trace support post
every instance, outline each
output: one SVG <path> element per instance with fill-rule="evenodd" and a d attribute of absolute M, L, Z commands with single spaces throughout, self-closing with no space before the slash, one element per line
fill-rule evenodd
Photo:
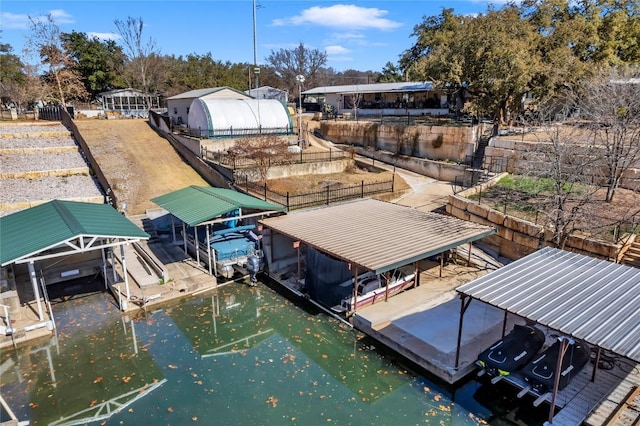
<path fill-rule="evenodd" d="M 121 259 L 123 270 L 124 279 L 126 295 L 126 306 L 124 306 L 123 312 L 128 306 L 129 301 L 130 303 L 130 292 L 128 276 L 126 265 L 126 260 L 124 250 L 124 246 L 122 243 L 120 246 Z"/>
<path fill-rule="evenodd" d="M 175 246 L 176 243 L 176 236 L 175 229 L 174 218 L 173 214 L 170 214 L 171 220 L 172 237 L 172 241 Z"/>
<path fill-rule="evenodd" d="M 591 377 L 591 382 L 594 382 L 595 380 L 597 370 L 600 359 L 601 353 L 601 349 L 602 348 L 598 347 L 596 353 L 594 364 Z"/>
<path fill-rule="evenodd" d="M 461 301 L 459 324 L 457 339 L 456 352 L 454 368 L 456 371 L 459 368 L 460 352 L 462 334 L 463 322 L 464 314 L 466 310 L 471 302 L 471 297 L 465 305 L 466 298 L 469 296 L 462 294 L 460 295 Z"/>
<path fill-rule="evenodd" d="M 470 265 L 471 267 L 471 261 L 470 263 L 471 257 L 472 247 L 472 243 L 469 243 L 467 263 L 468 268 Z"/>
<path fill-rule="evenodd" d="M 187 238 L 186 225 L 184 221 L 182 224 L 182 227 L 183 231 L 182 232 L 183 236 L 183 240 L 184 252 L 186 256 L 188 254 L 187 247 Z"/>
<path fill-rule="evenodd" d="M 356 312 L 357 298 L 357 291 L 358 271 L 358 267 L 356 266 L 354 279 L 353 280 L 353 301 L 352 312 L 354 313 Z"/>
<path fill-rule="evenodd" d="M 506 333 L 507 320 L 508 316 L 508 312 L 505 308 L 504 314 L 502 332 L 502 337 L 503 339 Z"/>
<path fill-rule="evenodd" d="M 211 253 L 210 234 L 210 226 L 208 223 L 206 226 L 206 235 L 207 253 L 207 257 L 208 269 L 209 275 L 212 275 L 212 257 Z"/>
<path fill-rule="evenodd" d="M 194 228 L 194 243 L 196 254 L 196 261 L 199 267 L 200 265 L 200 255 L 199 244 L 198 227 L 197 224 Z"/>
<path fill-rule="evenodd" d="M 107 261 L 104 246 L 101 250 L 101 254 L 103 266 L 103 276 L 105 288 L 105 291 L 108 287 L 107 270 Z"/>
<path fill-rule="evenodd" d="M 563 361 L 566 352 L 569 346 L 570 342 L 570 338 L 560 338 L 560 346 L 559 355 L 555 369 L 554 384 L 550 406 L 548 421 L 549 424 L 553 424 L 553 419 L 555 411 L 555 406 L 558 392 L 559 384 Z"/>
<path fill-rule="evenodd" d="M 34 261 L 30 261 L 28 264 L 28 268 L 34 294 L 35 299 L 37 304 L 38 316 L 40 321 L 44 321 L 44 317 L 41 304 L 39 288 L 34 265 Z"/>

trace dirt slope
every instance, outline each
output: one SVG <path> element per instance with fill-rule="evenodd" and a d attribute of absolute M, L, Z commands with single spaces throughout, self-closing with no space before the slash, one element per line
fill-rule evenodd
<path fill-rule="evenodd" d="M 167 140 L 157 135 L 144 120 L 103 120 L 89 119 L 76 121 L 77 126 L 110 183 L 118 199 L 119 206 L 127 203 L 127 215 L 143 214 L 147 209 L 159 208 L 149 199 L 191 185 L 208 185 L 205 181 L 180 157 Z"/>

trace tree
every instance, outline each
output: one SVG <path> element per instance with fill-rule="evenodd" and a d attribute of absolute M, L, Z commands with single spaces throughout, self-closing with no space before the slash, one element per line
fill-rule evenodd
<path fill-rule="evenodd" d="M 89 94 L 91 99 L 95 99 L 98 93 L 116 88 L 121 88 L 125 86 L 125 82 L 119 72 L 123 67 L 126 58 L 121 48 L 112 40 L 102 41 L 95 37 L 89 38 L 86 33 L 73 32 L 69 33 L 62 33 L 61 37 L 64 48 L 77 62 L 77 67 L 86 90 Z"/>
<path fill-rule="evenodd" d="M 633 80 L 618 72 L 604 74 L 594 79 L 583 82 L 578 88 L 575 103 L 582 118 L 586 119 L 590 124 L 590 130 L 595 144 L 602 153 L 597 163 L 604 172 L 604 184 L 607 190 L 605 200 L 611 203 L 622 179 L 629 169 L 640 162 L 640 99 L 638 95 L 640 91 L 640 83 L 637 79 Z"/>
<path fill-rule="evenodd" d="M 443 86 L 447 85 L 455 89 L 465 87 L 468 94 L 473 98 L 479 113 L 488 114 L 503 123 L 507 121 L 509 112 L 518 110 L 523 95 L 530 90 L 533 77 L 538 67 L 539 56 L 536 51 L 538 35 L 530 24 L 520 18 L 520 10 L 515 6 L 507 6 L 499 10 L 490 9 L 486 14 L 470 17 L 455 16 L 451 10 L 445 9 L 440 17 L 425 18 L 424 22 L 414 28 L 414 35 L 418 35 L 418 41 L 414 47 L 405 52 L 401 63 L 408 68 L 410 79 L 431 80 Z"/>
<path fill-rule="evenodd" d="M 21 86 L 25 83 L 26 77 L 24 70 L 24 65 L 19 57 L 12 53 L 12 47 L 8 44 L 0 43 L 0 70 L 3 70 L 0 74 L 0 102 L 4 103 L 8 103 L 12 101 L 16 101 L 14 93 Z"/>
<path fill-rule="evenodd" d="M 253 160 L 256 165 L 256 169 L 262 182 L 266 182 L 269 170 L 276 160 L 280 160 L 288 155 L 288 143 L 284 138 L 274 135 L 263 135 L 265 136 L 247 137 L 238 139 L 233 147 L 228 150 L 228 154 L 233 158 L 243 158 Z"/>
<path fill-rule="evenodd" d="M 40 63 L 46 66 L 44 80 L 50 89 L 47 98 L 52 101 L 65 105 L 68 98 L 76 98 L 80 99 L 86 97 L 86 92 L 77 68 L 77 64 L 71 55 L 67 53 L 62 44 L 60 29 L 54 20 L 51 14 L 47 14 L 43 19 L 35 19 L 29 16 L 30 26 L 30 34 L 27 40 L 27 53 L 39 55 Z"/>
<path fill-rule="evenodd" d="M 593 140 L 584 138 L 584 132 L 577 126 L 567 125 L 570 120 L 569 108 L 564 109 L 561 113 L 555 114 L 551 108 L 547 109 L 543 105 L 538 114 L 540 120 L 537 124 L 536 141 L 529 152 L 525 153 L 518 167 L 521 173 L 532 178 L 538 187 L 536 201 L 532 202 L 537 212 L 544 217 L 543 224 L 552 235 L 544 237 L 558 248 L 563 248 L 568 236 L 577 231 L 591 232 L 587 224 L 594 222 L 589 220 L 590 206 L 595 199 L 598 187 L 593 184 L 594 160 L 597 155 Z"/>
<path fill-rule="evenodd" d="M 127 17 L 126 21 L 116 20 L 114 22 L 123 42 L 125 50 L 129 60 L 129 65 L 134 72 L 129 74 L 134 82 L 139 83 L 139 87 L 146 95 L 147 107 L 151 105 L 149 96 L 150 88 L 150 83 L 153 79 L 150 72 L 159 55 L 159 51 L 153 38 L 149 38 L 145 41 L 143 35 L 144 21 L 140 18 Z"/>
<path fill-rule="evenodd" d="M 404 81 L 404 76 L 402 70 L 391 62 L 389 60 L 383 68 L 380 76 L 378 77 L 377 82 L 379 83 L 396 82 L 400 82 Z"/>
<path fill-rule="evenodd" d="M 309 49 L 301 42 L 298 46 L 292 49 L 281 49 L 277 52 L 272 50 L 270 55 L 266 59 L 267 63 L 281 79 L 282 85 L 290 93 L 297 93 L 297 88 L 296 75 L 303 75 L 305 78 L 305 83 L 312 87 L 317 85 L 318 75 L 322 67 L 326 65 L 327 61 L 327 52 L 316 49 Z"/>

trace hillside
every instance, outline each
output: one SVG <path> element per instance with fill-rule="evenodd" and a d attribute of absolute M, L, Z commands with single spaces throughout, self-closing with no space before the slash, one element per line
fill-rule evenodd
<path fill-rule="evenodd" d="M 183 160 L 166 139 L 161 137 L 151 129 L 145 120 L 103 120 L 77 120 L 76 124 L 110 183 L 118 199 L 119 208 L 126 202 L 128 215 L 142 214 L 148 209 L 159 208 L 149 199 L 191 185 L 208 185 L 205 181 Z"/>

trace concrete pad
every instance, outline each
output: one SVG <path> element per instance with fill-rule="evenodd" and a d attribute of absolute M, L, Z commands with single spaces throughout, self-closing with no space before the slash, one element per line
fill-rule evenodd
<path fill-rule="evenodd" d="M 426 342 L 443 353 L 449 353 L 456 350 L 460 310 L 460 302 L 457 298 L 428 310 L 409 315 L 392 322 L 401 329 Z M 502 325 L 504 315 L 502 311 L 489 305 L 473 300 L 464 314 L 462 339 L 464 343 L 470 340 L 490 329 Z M 488 347 L 492 342 L 487 342 Z"/>

